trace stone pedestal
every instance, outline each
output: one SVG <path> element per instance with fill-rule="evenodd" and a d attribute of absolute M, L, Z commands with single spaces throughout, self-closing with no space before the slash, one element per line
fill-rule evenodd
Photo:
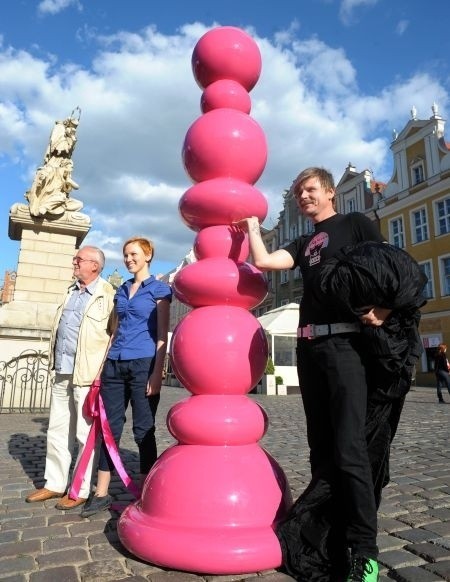
<path fill-rule="evenodd" d="M 56 308 L 62 299 L 73 276 L 72 258 L 90 229 L 90 220 L 87 215 L 77 212 L 65 212 L 61 217 L 37 218 L 30 215 L 29 207 L 24 204 L 16 204 L 11 207 L 9 222 L 9 235 L 11 240 L 21 240 L 13 301 L 0 308 L 0 327 L 48 330 L 51 326 Z"/>

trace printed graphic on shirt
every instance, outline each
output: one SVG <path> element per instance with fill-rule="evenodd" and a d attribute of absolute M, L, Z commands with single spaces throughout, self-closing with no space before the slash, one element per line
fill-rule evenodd
<path fill-rule="evenodd" d="M 314 236 L 308 244 L 305 253 L 305 257 L 309 257 L 309 267 L 320 263 L 321 258 L 320 254 L 322 249 L 327 247 L 329 243 L 329 238 L 327 233 L 321 232 Z"/>

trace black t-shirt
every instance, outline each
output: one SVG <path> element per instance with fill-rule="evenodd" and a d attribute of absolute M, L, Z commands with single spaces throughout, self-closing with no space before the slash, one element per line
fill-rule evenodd
<path fill-rule="evenodd" d="M 314 225 L 314 232 L 309 235 L 302 236 L 284 248 L 294 258 L 294 268 L 299 266 L 301 270 L 304 284 L 304 292 L 300 307 L 300 325 L 331 323 L 348 321 L 349 317 L 344 320 L 333 302 L 327 302 L 314 290 L 315 280 L 324 261 L 333 257 L 343 247 L 365 241 L 383 242 L 384 240 L 376 225 L 371 220 L 361 213 L 350 213 L 345 215 L 337 214 Z"/>

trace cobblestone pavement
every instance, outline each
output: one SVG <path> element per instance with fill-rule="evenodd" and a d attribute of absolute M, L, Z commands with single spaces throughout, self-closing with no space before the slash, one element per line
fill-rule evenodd
<path fill-rule="evenodd" d="M 58 511 L 54 507 L 55 501 L 27 504 L 24 497 L 33 486 L 42 486 L 45 455 L 45 436 L 48 414 L 0 414 L 0 579 L 4 582 L 90 582 L 126 580 L 136 582 L 230 582 L 234 581 L 259 582 L 287 582 L 294 579 L 276 570 L 250 574 L 226 576 L 195 574 L 162 569 L 143 562 L 128 553 L 121 545 L 116 533 L 117 511 L 107 511 L 88 519 L 80 518 L 78 508 L 71 512 Z M 385 488 L 383 501 L 379 513 L 380 581 L 427 582 L 450 581 L 450 404 L 438 404 L 434 388 L 414 388 L 408 395 L 399 429 L 392 448 L 391 467 L 391 483 Z M 262 404 L 269 416 L 270 428 L 261 443 L 277 460 L 287 475 L 295 498 L 302 492 L 309 480 L 304 418 L 298 394 L 281 397 L 250 395 Z M 158 415 L 157 436 L 160 452 L 173 443 L 163 420 L 173 403 L 187 396 L 187 392 L 179 388 L 165 387 Z M 137 453 L 127 425 L 122 443 L 123 460 L 132 475 L 137 472 Z M 125 502 L 131 499 L 119 481 L 114 478 L 111 490 L 117 501 Z"/>

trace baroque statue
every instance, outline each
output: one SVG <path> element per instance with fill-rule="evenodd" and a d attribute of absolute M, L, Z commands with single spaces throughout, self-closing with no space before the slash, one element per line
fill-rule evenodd
<path fill-rule="evenodd" d="M 81 113 L 81 109 L 77 107 L 68 118 L 61 121 L 56 121 L 50 136 L 48 145 L 45 153 L 43 165 L 38 168 L 31 187 L 24 196 L 28 200 L 30 215 L 38 217 L 49 215 L 58 216 L 63 215 L 66 211 L 75 212 L 79 211 L 83 206 L 82 202 L 70 196 L 71 190 L 80 188 L 72 178 L 73 162 L 71 158 L 77 141 L 76 134 Z"/>

